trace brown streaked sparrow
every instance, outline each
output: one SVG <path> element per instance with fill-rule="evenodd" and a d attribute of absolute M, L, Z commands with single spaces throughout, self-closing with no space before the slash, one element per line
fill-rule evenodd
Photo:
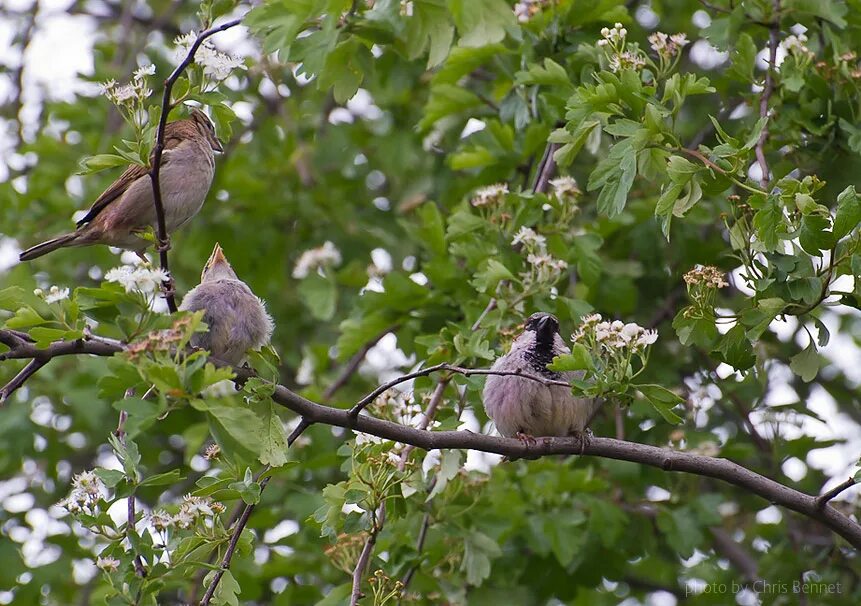
<path fill-rule="evenodd" d="M 502 436 L 530 440 L 534 437 L 579 435 L 583 432 L 600 404 L 597 399 L 575 397 L 569 388 L 558 385 L 546 385 L 532 379 L 507 375 L 489 375 L 486 380 L 483 395 L 485 410 Z M 535 313 L 526 320 L 523 332 L 515 339 L 509 352 L 495 361 L 491 368 L 495 371 L 519 372 L 549 379 L 570 382 L 581 374 L 574 372 L 554 372 L 545 368 L 555 356 L 570 353 L 559 332 L 559 322 L 553 315 L 545 313 Z"/>
<path fill-rule="evenodd" d="M 140 255 L 149 245 L 148 241 L 136 235 L 150 226 L 157 227 L 149 169 L 140 165 L 132 165 L 98 197 L 87 214 L 77 223 L 78 229 L 29 248 L 20 254 L 20 261 L 31 260 L 60 248 L 104 244 L 134 251 Z M 167 232 L 172 232 L 190 220 L 202 207 L 214 176 L 214 151 L 223 152 L 223 146 L 216 136 L 213 124 L 203 112 L 192 108 L 189 118 L 167 123 L 165 130 L 165 148 L 163 153 L 159 177 Z"/>
<path fill-rule="evenodd" d="M 208 332 L 195 334 L 190 341 L 192 346 L 208 350 L 213 357 L 235 366 L 243 362 L 248 351 L 262 347 L 268 343 L 274 328 L 272 319 L 266 311 L 264 302 L 256 296 L 246 284 L 239 279 L 224 255 L 217 243 L 201 274 L 201 283 L 186 294 L 179 308 L 185 311 L 204 311 L 203 321 L 208 325 Z"/>

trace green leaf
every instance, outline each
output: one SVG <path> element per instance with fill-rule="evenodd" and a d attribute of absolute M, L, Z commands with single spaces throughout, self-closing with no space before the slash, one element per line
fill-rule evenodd
<path fill-rule="evenodd" d="M 739 322 L 722 337 L 717 347 L 713 353 L 723 362 L 732 366 L 738 371 L 742 371 L 746 370 L 754 365 L 756 360 L 751 343 L 743 326 Z"/>
<path fill-rule="evenodd" d="M 561 372 L 583 370 L 592 370 L 594 367 L 594 362 L 588 349 L 582 343 L 576 343 L 572 348 L 571 353 L 554 357 L 552 363 L 547 365 L 547 369 L 557 372 Z"/>
<path fill-rule="evenodd" d="M 425 500 L 429 501 L 444 490 L 450 480 L 457 476 L 461 466 L 462 454 L 460 450 L 443 450 L 440 456 L 440 466 L 435 476 L 435 482 L 433 488 L 428 496 Z"/>
<path fill-rule="evenodd" d="M 728 73 L 740 80 L 746 82 L 753 82 L 754 78 L 754 71 L 757 48 L 751 36 L 746 33 L 741 33 L 738 37 L 731 55 L 731 62 Z"/>
<path fill-rule="evenodd" d="M 797 375 L 801 377 L 804 382 L 810 382 L 817 376 L 820 364 L 820 358 L 812 340 L 809 345 L 803 350 L 791 358 L 790 365 L 790 369 Z"/>
<path fill-rule="evenodd" d="M 81 170 L 78 174 L 84 175 L 119 166 L 127 166 L 130 162 L 129 158 L 114 154 L 101 154 L 87 157 L 81 160 Z M 135 156 L 131 156 L 131 163 L 137 163 L 139 159 Z"/>
<path fill-rule="evenodd" d="M 464 556 L 461 565 L 461 570 L 466 572 L 466 578 L 469 585 L 480 586 L 484 580 L 490 576 L 491 568 L 491 559 L 499 557 L 502 553 L 498 543 L 481 532 L 473 531 L 464 537 Z"/>
<path fill-rule="evenodd" d="M 476 273 L 471 283 L 478 291 L 492 294 L 495 290 L 499 282 L 503 280 L 512 280 L 516 281 L 517 279 L 511 271 L 500 262 L 495 259 L 487 259 L 482 270 Z"/>
<path fill-rule="evenodd" d="M 835 241 L 847 235 L 852 231 L 857 228 L 861 219 L 861 202 L 855 190 L 854 186 L 850 185 L 839 194 L 837 198 L 837 209 L 833 227 L 833 234 Z"/>
<path fill-rule="evenodd" d="M 681 397 L 669 390 L 659 385 L 649 384 L 633 385 L 633 387 L 640 391 L 647 400 L 667 422 L 674 424 L 679 424 L 684 420 L 672 411 L 676 405 L 685 402 Z"/>
<path fill-rule="evenodd" d="M 325 598 L 315 603 L 315 606 L 344 606 L 344 604 L 348 603 L 352 589 L 352 583 L 346 583 L 328 590 Z"/>
<path fill-rule="evenodd" d="M 407 28 L 404 36 L 409 58 L 414 60 L 429 48 L 427 66 L 428 70 L 434 67 L 447 58 L 454 36 L 454 27 L 445 6 L 445 0 L 413 0 L 413 16 L 407 20 Z"/>
<path fill-rule="evenodd" d="M 297 290 L 304 304 L 312 316 L 319 320 L 328 321 L 333 318 L 336 310 L 338 291 L 334 280 L 329 277 L 321 276 L 315 272 L 300 281 L 298 285 Z"/>
<path fill-rule="evenodd" d="M 287 462 L 287 436 L 282 422 L 276 411 L 274 402 L 270 400 L 251 405 L 261 422 L 261 432 L 257 440 L 258 444 L 257 449 L 260 462 L 275 468 L 282 466 Z"/>
<path fill-rule="evenodd" d="M 122 471 L 102 468 L 96 468 L 94 471 L 97 477 L 99 477 L 108 488 L 113 488 L 126 478 L 126 474 Z"/>
<path fill-rule="evenodd" d="M 143 479 L 139 484 L 139 486 L 150 486 L 174 484 L 184 479 L 181 474 L 180 470 L 176 469 L 164 473 L 153 475 Z"/>
<path fill-rule="evenodd" d="M 452 15 L 460 35 L 459 45 L 470 47 L 478 47 L 502 41 L 505 36 L 506 28 L 516 27 L 513 10 L 504 0 L 447 0 L 448 8 Z"/>
<path fill-rule="evenodd" d="M 356 40 L 351 38 L 340 43 L 326 56 L 325 66 L 319 75 L 318 86 L 322 89 L 333 87 L 335 100 L 339 103 L 344 103 L 354 96 L 364 78 L 365 71 L 359 60 L 369 55 L 367 48 Z"/>

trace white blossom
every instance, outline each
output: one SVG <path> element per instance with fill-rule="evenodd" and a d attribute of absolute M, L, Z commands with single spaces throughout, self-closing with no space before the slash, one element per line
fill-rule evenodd
<path fill-rule="evenodd" d="M 202 66 L 204 75 L 218 81 L 226 79 L 234 69 L 246 69 L 243 59 L 219 52 L 207 38 L 198 48 L 194 58 L 196 63 Z M 182 60 L 187 56 L 197 37 L 196 32 L 192 31 L 175 39 L 177 50 L 178 59 Z"/>
<path fill-rule="evenodd" d="M 156 70 L 154 64 L 150 64 L 139 68 L 134 72 L 134 80 L 143 80 L 147 76 L 154 75 Z"/>
<path fill-rule="evenodd" d="M 154 292 L 159 289 L 161 283 L 168 279 L 168 274 L 161 268 L 136 267 L 125 265 L 119 267 L 113 268 L 105 274 L 105 280 L 109 282 L 118 283 L 123 286 L 126 292 L 137 291 L 145 294 Z"/>
<path fill-rule="evenodd" d="M 503 200 L 505 195 L 509 192 L 507 184 L 496 184 L 484 187 L 477 190 L 471 201 L 472 205 L 477 207 L 495 205 L 499 203 Z"/>
<path fill-rule="evenodd" d="M 341 253 L 332 242 L 326 241 L 323 246 L 307 250 L 301 255 L 296 264 L 292 273 L 293 278 L 300 279 L 304 279 L 313 271 L 326 266 L 339 266 L 342 260 Z"/>
<path fill-rule="evenodd" d="M 49 304 L 61 301 L 69 298 L 70 290 L 69 288 L 60 288 L 57 286 L 51 286 L 47 294 L 42 293 L 36 296 L 40 296 L 44 295 L 45 302 Z"/>
<path fill-rule="evenodd" d="M 539 249 L 543 250 L 546 244 L 546 238 L 536 232 L 532 229 L 524 226 L 517 232 L 512 240 L 512 245 L 522 245 L 531 250 L 534 249 Z"/>
<path fill-rule="evenodd" d="M 566 199 L 575 198 L 582 194 L 575 179 L 569 176 L 564 176 L 553 179 L 549 182 L 553 190 L 554 195 L 559 199 Z"/>
<path fill-rule="evenodd" d="M 106 572 L 115 572 L 118 568 L 121 562 L 117 559 L 112 557 L 103 557 L 99 556 L 96 561 L 96 566 L 100 569 Z"/>

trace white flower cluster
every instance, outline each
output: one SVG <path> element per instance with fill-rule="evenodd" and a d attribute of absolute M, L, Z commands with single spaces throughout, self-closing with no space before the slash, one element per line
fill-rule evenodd
<path fill-rule="evenodd" d="M 298 279 L 304 279 L 313 271 L 326 266 L 337 266 L 341 264 L 342 260 L 341 253 L 332 242 L 326 241 L 322 246 L 304 251 L 296 263 L 292 273 L 292 277 Z"/>
<path fill-rule="evenodd" d="M 624 51 L 613 55 L 610 59 L 610 63 L 609 66 L 612 72 L 617 72 L 626 69 L 632 69 L 636 71 L 642 70 L 646 63 L 644 58 L 639 53 L 632 51 Z"/>
<path fill-rule="evenodd" d="M 131 82 L 125 85 L 119 86 L 116 81 L 112 79 L 100 84 L 101 89 L 101 93 L 117 106 L 126 105 L 143 102 L 152 92 L 147 83 L 147 77 L 155 74 L 155 66 L 151 64 L 140 68 L 135 71 Z"/>
<path fill-rule="evenodd" d="M 401 16 L 412 17 L 414 13 L 414 4 L 412 0 L 400 0 L 400 6 L 399 11 Z"/>
<path fill-rule="evenodd" d="M 80 513 L 85 513 L 89 515 L 94 515 L 96 506 L 106 491 L 104 484 L 94 471 L 85 471 L 73 477 L 72 484 L 72 489 L 69 495 L 57 504 L 73 514 Z"/>
<path fill-rule="evenodd" d="M 563 176 L 551 180 L 549 182 L 557 199 L 562 201 L 567 200 L 576 200 L 582 193 L 575 179 L 569 176 Z"/>
<path fill-rule="evenodd" d="M 598 46 L 611 46 L 615 47 L 623 45 L 627 34 L 627 31 L 621 23 L 617 22 L 612 28 L 603 27 L 601 30 L 602 39 L 598 41 Z"/>
<path fill-rule="evenodd" d="M 724 273 L 720 271 L 717 267 L 707 265 L 705 266 L 698 266 L 684 274 L 684 280 L 688 286 L 701 286 L 711 289 L 717 289 L 725 287 L 729 285 L 724 278 Z"/>
<path fill-rule="evenodd" d="M 203 67 L 204 75 L 216 81 L 220 81 L 226 79 L 234 69 L 246 69 L 243 59 L 226 54 L 217 50 L 208 38 L 199 47 L 195 55 L 195 62 Z M 184 35 L 177 37 L 174 41 L 177 46 L 177 56 L 179 60 L 184 60 L 197 38 L 197 34 L 192 31 Z"/>
<path fill-rule="evenodd" d="M 649 35 L 648 40 L 653 51 L 663 58 L 671 58 L 678 54 L 682 48 L 688 44 L 687 34 L 681 33 L 674 34 L 669 36 L 665 33 L 661 32 L 657 32 Z"/>
<path fill-rule="evenodd" d="M 162 268 L 152 268 L 144 266 L 133 266 L 126 265 L 110 269 L 105 275 L 105 280 L 109 282 L 118 283 L 123 286 L 126 292 L 136 291 L 145 294 L 153 293 L 159 289 L 161 284 L 169 278 L 168 274 Z"/>
<path fill-rule="evenodd" d="M 33 291 L 34 295 L 43 299 L 46 303 L 50 304 L 64 300 L 69 298 L 70 290 L 69 288 L 60 288 L 55 285 L 50 287 L 46 294 L 42 289 L 38 288 Z"/>
<path fill-rule="evenodd" d="M 533 284 L 537 283 L 552 284 L 556 282 L 561 274 L 569 265 L 564 260 L 555 258 L 546 251 L 546 238 L 525 225 L 517 232 L 512 240 L 512 245 L 519 245 L 523 247 L 522 252 L 526 257 L 527 262 L 530 266 L 529 270 L 521 275 L 525 283 Z"/>
<path fill-rule="evenodd" d="M 163 510 L 153 512 L 149 518 L 149 522 L 156 531 L 162 532 L 174 527 L 182 529 L 192 528 L 199 519 L 210 519 L 225 511 L 225 506 L 221 503 L 213 500 L 209 497 L 199 497 L 188 494 L 184 496 L 178 513 L 173 516 Z"/>
<path fill-rule="evenodd" d="M 794 34 L 787 36 L 783 42 L 783 46 L 788 52 L 792 52 L 797 54 L 810 55 L 812 54 L 806 43 L 808 42 L 808 38 L 804 33 L 796 35 Z"/>
<path fill-rule="evenodd" d="M 509 191 L 507 184 L 495 184 L 478 189 L 471 200 L 471 204 L 476 207 L 495 206 L 502 202 L 505 196 Z"/>
<path fill-rule="evenodd" d="M 620 321 L 603 321 L 601 314 L 592 314 L 584 319 L 577 332 L 572 335 L 572 341 L 576 343 L 593 341 L 605 350 L 619 350 L 628 349 L 635 352 L 642 351 L 657 341 L 658 335 L 656 330 L 648 330 L 635 323 L 624 323 Z"/>

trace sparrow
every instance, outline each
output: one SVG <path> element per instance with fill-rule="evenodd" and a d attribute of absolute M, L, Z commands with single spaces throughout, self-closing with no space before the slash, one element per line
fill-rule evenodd
<path fill-rule="evenodd" d="M 546 385 L 532 379 L 506 375 L 489 375 L 484 386 L 483 399 L 485 409 L 501 435 L 530 441 L 539 436 L 564 436 L 581 435 L 600 404 L 596 399 L 575 397 L 569 388 L 559 385 Z M 575 372 L 554 372 L 545 368 L 554 357 L 571 352 L 559 333 L 559 321 L 549 313 L 535 313 L 527 319 L 523 331 L 514 341 L 509 352 L 496 360 L 490 370 L 497 371 L 519 372 L 553 380 L 569 382 L 583 374 Z"/>
<path fill-rule="evenodd" d="M 132 165 L 95 200 L 87 214 L 78 222 L 76 230 L 31 247 L 20 254 L 20 261 L 32 260 L 60 248 L 104 244 L 133 251 L 140 256 L 150 243 L 137 235 L 149 226 L 157 227 L 149 168 L 139 165 Z M 165 147 L 163 152 L 159 177 L 167 232 L 171 233 L 194 217 L 202 207 L 214 176 L 214 151 L 221 152 L 223 148 L 208 117 L 199 109 L 192 109 L 189 118 L 167 123 L 165 130 Z"/>
<path fill-rule="evenodd" d="M 200 284 L 187 293 L 179 307 L 181 311 L 204 311 L 203 321 L 208 325 L 208 332 L 193 334 L 190 344 L 194 347 L 208 350 L 214 358 L 235 366 L 243 362 L 249 350 L 260 348 L 268 343 L 274 328 L 273 320 L 267 312 L 263 301 L 256 296 L 246 284 L 239 279 L 224 255 L 220 246 L 217 242 L 213 251 L 202 271 Z"/>

